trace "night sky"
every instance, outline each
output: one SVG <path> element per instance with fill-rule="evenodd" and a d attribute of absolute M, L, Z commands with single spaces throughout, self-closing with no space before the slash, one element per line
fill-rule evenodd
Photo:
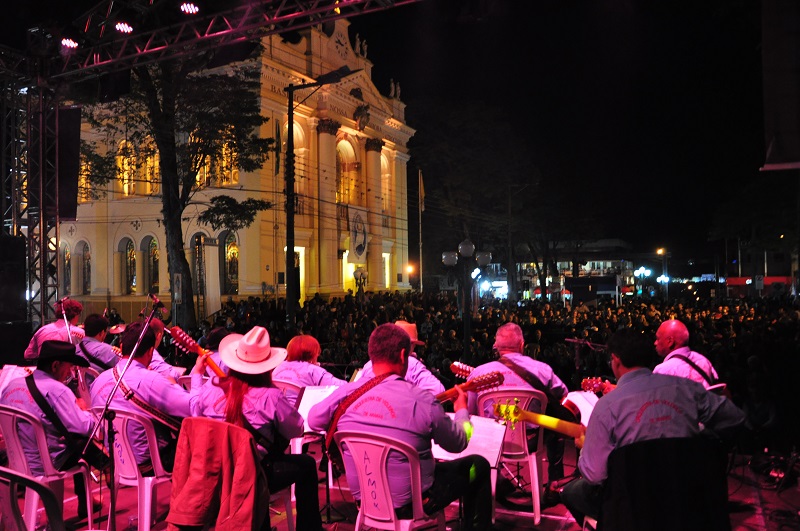
<path fill-rule="evenodd" d="M 351 38 L 357 34 L 368 43 L 368 56 L 374 63 L 373 78 L 381 92 L 388 95 L 390 78 L 400 83 L 410 125 L 418 130 L 425 127 L 425 117 L 415 114 L 415 105 L 436 100 L 451 106 L 467 100 L 506 105 L 518 118 L 520 135 L 533 152 L 542 154 L 541 164 L 550 176 L 603 206 L 610 237 L 625 238 L 641 251 L 662 246 L 692 254 L 707 246 L 707 234 L 715 205 L 743 184 L 758 179 L 768 188 L 786 182 L 786 176 L 758 171 L 764 160 L 764 146 L 760 35 L 760 2 L 756 0 L 426 0 L 417 3 L 351 19 Z M 73 19 L 95 4 L 91 1 L 29 0 L 9 5 L 0 42 L 9 46 L 24 40 L 24 28 L 40 21 Z M 412 160 L 409 188 L 416 194 L 416 171 Z M 426 187 L 435 187 L 435 176 L 426 176 Z"/>

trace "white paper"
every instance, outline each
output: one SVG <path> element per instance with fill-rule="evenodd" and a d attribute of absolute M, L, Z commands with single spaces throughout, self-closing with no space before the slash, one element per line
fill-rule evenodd
<path fill-rule="evenodd" d="M 448 461 L 469 455 L 480 455 L 486 458 L 494 469 L 498 466 L 505 434 L 506 426 L 496 421 L 496 419 L 471 415 L 471 422 L 473 426 L 473 432 L 466 449 L 458 453 L 447 452 L 436 443 L 432 443 L 432 453 L 434 458 Z M 454 413 L 448 413 L 449 417 L 454 418 Z"/>

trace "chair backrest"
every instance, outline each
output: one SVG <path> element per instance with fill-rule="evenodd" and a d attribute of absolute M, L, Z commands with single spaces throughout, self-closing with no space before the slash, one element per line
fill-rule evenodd
<path fill-rule="evenodd" d="M 158 442 L 152 419 L 143 414 L 115 408 L 109 408 L 114 414 L 114 429 L 115 433 L 113 449 L 109 450 L 114 456 L 115 474 L 122 484 L 135 484 L 141 476 L 132 442 L 135 432 L 144 433 L 147 443 L 155 477 L 160 477 L 169 475 L 163 468 L 158 450 Z M 94 406 L 93 411 L 98 415 L 102 413 L 102 406 Z"/>
<path fill-rule="evenodd" d="M 292 405 L 296 408 L 299 406 L 299 400 L 305 386 L 292 382 L 284 380 L 274 379 L 273 384 L 282 390 L 284 394 Z"/>
<path fill-rule="evenodd" d="M 360 510 L 365 518 L 361 520 L 364 525 L 384 529 L 398 529 L 398 519 L 395 513 L 392 494 L 389 483 L 388 460 L 390 452 L 400 452 L 408 462 L 411 481 L 411 494 L 414 521 L 428 519 L 422 508 L 422 494 L 420 468 L 418 451 L 410 445 L 386 436 L 353 431 L 338 431 L 334 436 L 336 442 L 344 454 L 345 447 L 353 458 L 359 481 L 362 502 Z M 362 503 L 367 499 L 370 503 Z"/>
<path fill-rule="evenodd" d="M 95 369 L 90 367 L 83 367 L 75 366 L 77 378 L 77 388 L 78 396 L 83 399 L 87 406 L 87 407 L 91 405 L 90 387 L 93 381 L 99 376 L 99 372 Z"/>
<path fill-rule="evenodd" d="M 6 446 L 10 468 L 32 477 L 38 476 L 32 469 L 32 465 L 40 464 L 45 476 L 52 476 L 58 474 L 51 460 L 45 431 L 41 419 L 33 414 L 10 406 L 0 405 L 0 427 Z M 26 454 L 25 448 L 35 447 L 38 452 L 38 456 Z"/>
<path fill-rule="evenodd" d="M 481 393 L 478 397 L 478 411 L 480 416 L 494 418 L 493 405 L 497 403 L 502 404 L 515 404 L 521 409 L 538 413 L 543 413 L 547 407 L 548 401 L 547 397 L 542 391 L 526 388 L 506 388 Z M 507 458 L 523 458 L 529 454 L 525 425 L 518 425 L 511 429 L 506 429 L 503 445 L 503 456 Z M 541 435 L 537 440 L 540 447 L 542 443 Z"/>
<path fill-rule="evenodd" d="M 48 527 L 51 531 L 66 531 L 63 518 L 62 506 L 55 492 L 48 486 L 42 482 L 32 477 L 6 467 L 0 467 L 0 510 L 6 529 L 26 529 L 27 525 L 20 510 L 19 495 L 25 489 L 30 489 L 37 493 L 45 509 Z"/>
<path fill-rule="evenodd" d="M 731 529 L 728 511 L 727 456 L 722 444 L 710 438 L 697 436 L 692 438 L 667 438 L 639 442 L 616 449 L 609 455 L 608 472 L 598 529 L 619 531 L 648 529 L 654 531 L 681 529 L 688 531 L 713 530 L 726 531 Z"/>
<path fill-rule="evenodd" d="M 177 378 L 177 383 L 186 390 L 189 391 L 191 390 L 192 376 L 190 375 L 183 375 Z M 210 377 L 204 375 L 203 380 L 204 384 Z"/>

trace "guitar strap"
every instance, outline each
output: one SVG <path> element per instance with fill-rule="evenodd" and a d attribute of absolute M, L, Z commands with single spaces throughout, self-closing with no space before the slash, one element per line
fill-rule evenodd
<path fill-rule="evenodd" d="M 180 431 L 181 421 L 170 415 L 166 414 L 137 397 L 133 391 L 129 389 L 121 379 L 119 375 L 117 367 L 113 367 L 113 372 L 114 378 L 119 381 L 119 388 L 122 392 L 125 399 L 128 400 L 147 413 L 150 417 L 159 422 L 177 434 Z"/>
<path fill-rule="evenodd" d="M 386 373 L 373 378 L 356 389 L 341 402 L 339 404 L 333 415 L 330 423 L 326 430 L 326 435 L 325 446 L 329 452 L 333 444 L 334 434 L 337 428 L 338 421 L 345 411 L 360 397 L 365 393 L 383 381 L 394 373 Z"/>
<path fill-rule="evenodd" d="M 508 367 L 535 389 L 543 392 L 548 399 L 548 404 L 545 413 L 550 416 L 573 422 L 579 422 L 579 419 L 575 412 L 564 406 L 561 401 L 554 398 L 550 391 L 539 379 L 535 377 L 529 372 L 505 356 L 500 356 L 497 361 Z"/>
<path fill-rule="evenodd" d="M 89 351 L 83 342 L 80 342 L 79 345 L 82 351 L 90 361 L 101 367 L 104 371 L 112 367 L 93 355 Z"/>
<path fill-rule="evenodd" d="M 694 362 L 686 356 L 682 355 L 673 355 L 672 358 L 676 358 L 680 359 L 685 362 L 689 365 L 703 377 L 706 382 L 710 385 L 715 385 L 717 382 L 710 375 L 705 372 Z"/>
<path fill-rule="evenodd" d="M 35 383 L 33 374 L 29 374 L 25 379 L 27 387 L 32 396 L 46 417 L 52 424 L 65 440 L 67 447 L 74 451 L 77 447 L 74 436 L 68 431 L 61 420 L 41 393 Z"/>

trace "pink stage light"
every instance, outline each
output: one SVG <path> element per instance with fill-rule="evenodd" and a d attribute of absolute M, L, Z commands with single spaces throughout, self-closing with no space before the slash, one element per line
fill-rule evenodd
<path fill-rule="evenodd" d="M 185 2 L 183 3 L 182 3 L 180 8 L 183 13 L 187 14 L 196 14 L 200 11 L 197 5 L 191 2 Z"/>
<path fill-rule="evenodd" d="M 128 24 L 126 22 L 120 21 L 115 26 L 116 30 L 122 33 L 131 33 L 134 29 Z"/>

